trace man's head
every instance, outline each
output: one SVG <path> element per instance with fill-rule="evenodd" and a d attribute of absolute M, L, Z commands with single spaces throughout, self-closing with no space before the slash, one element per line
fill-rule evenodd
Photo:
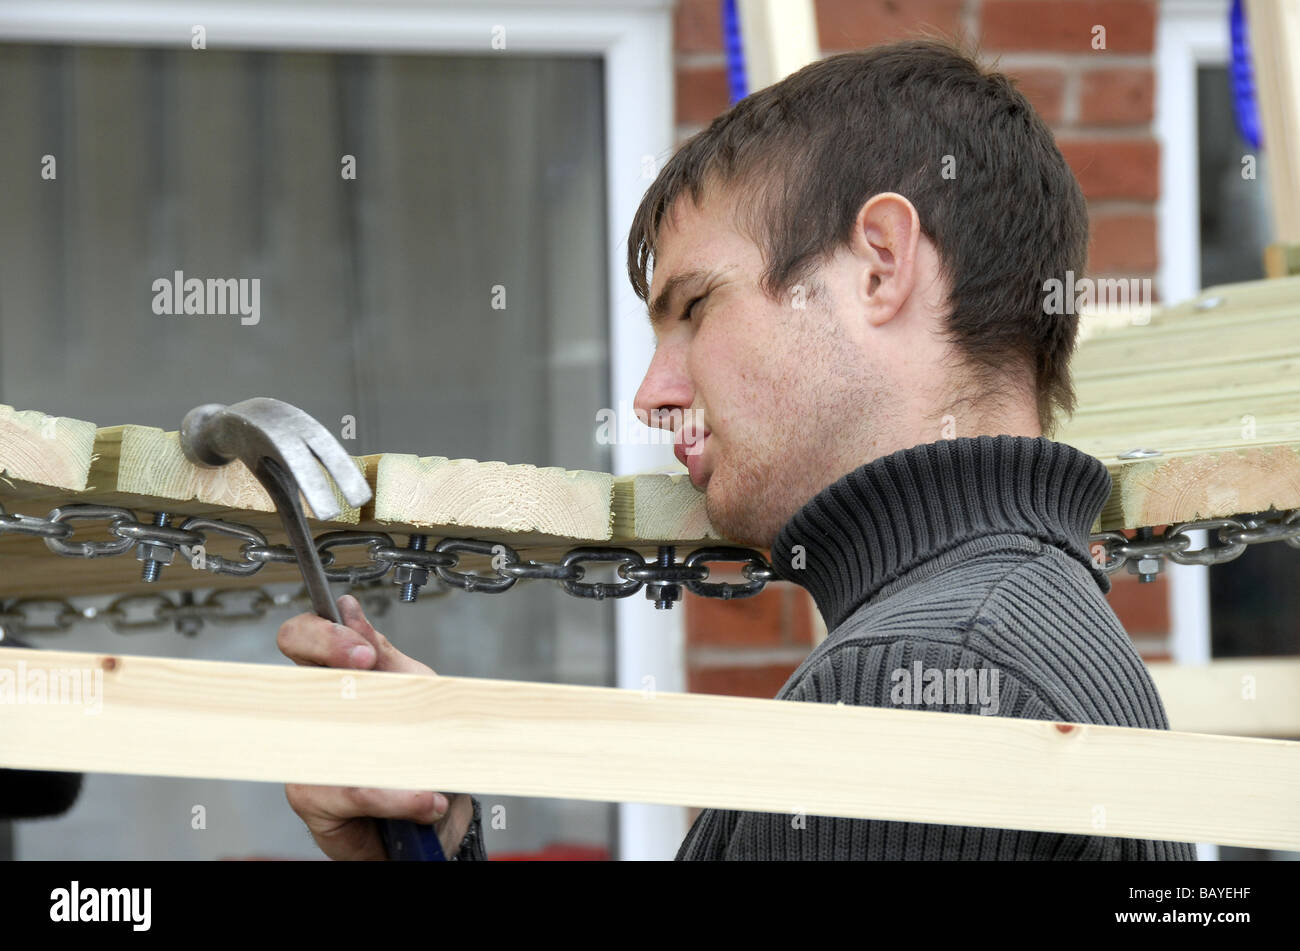
<path fill-rule="evenodd" d="M 837 478 L 878 456 L 945 437 L 989 434 L 1051 435 L 1056 411 L 1075 407 L 1068 368 L 1078 317 L 1045 313 L 1044 281 L 1084 272 L 1088 218 L 1080 190 L 1046 127 L 1010 81 L 939 42 L 914 41 L 826 58 L 740 102 L 680 148 L 647 191 L 628 237 L 628 267 L 636 292 L 650 304 L 658 345 L 635 402 L 639 412 L 687 422 L 680 452 L 705 495 L 711 522 L 732 540 L 765 546 L 803 503 Z"/>

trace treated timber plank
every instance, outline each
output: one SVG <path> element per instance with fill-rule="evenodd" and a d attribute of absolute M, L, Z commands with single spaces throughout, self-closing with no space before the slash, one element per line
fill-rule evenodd
<path fill-rule="evenodd" d="M 1294 444 L 1253 449 L 1193 453 L 1169 458 L 1164 457 L 1110 466 L 1113 488 L 1095 527 L 1104 530 L 1163 525 L 1193 520 L 1300 507 L 1300 446 Z"/>
<path fill-rule="evenodd" d="M 487 530 L 509 536 L 521 543 L 543 539 L 571 539 L 577 541 L 607 541 L 612 535 L 613 476 L 605 473 L 459 459 L 398 454 L 380 454 L 364 457 L 365 467 L 375 495 L 368 514 L 378 523 L 426 529 L 432 534 L 464 535 L 467 530 Z"/>
<path fill-rule="evenodd" d="M 1165 708 L 1171 729 L 1183 732 L 1226 734 L 1261 737 L 1300 738 L 1300 657 L 1269 657 L 1222 659 L 1199 665 L 1152 663 L 1147 665 Z"/>
<path fill-rule="evenodd" d="M 156 503 L 158 499 L 186 502 L 192 501 L 221 510 L 274 513 L 275 509 L 268 493 L 243 462 L 235 461 L 217 468 L 198 467 L 186 459 L 180 445 L 179 433 L 146 426 L 126 425 L 101 428 L 96 441 L 97 457 L 90 479 L 104 498 L 120 500 L 111 503 L 136 507 Z M 359 509 L 347 504 L 335 485 L 331 484 L 340 512 L 330 522 L 355 523 L 359 517 Z M 304 499 L 304 508 L 309 517 L 316 517 Z M 365 471 L 359 459 L 353 459 L 359 470 Z"/>
<path fill-rule="evenodd" d="M 471 790 L 480 794 L 639 802 L 1229 844 L 1265 848 L 1300 848 L 1300 743 L 945 713 L 502 681 L 65 652 L 7 649 L 0 658 L 0 671 L 11 670 L 10 686 L 77 670 L 100 678 L 99 705 L 0 703 L 0 767 L 416 789 Z"/>
<path fill-rule="evenodd" d="M 711 526 L 705 507 L 705 495 L 692 486 L 687 472 L 677 473 L 650 473 L 616 478 L 614 498 L 614 534 L 616 539 L 626 541 L 636 540 L 670 542 L 720 541 L 724 538 Z"/>
<path fill-rule="evenodd" d="M 1276 240 L 1292 242 L 1300 241 L 1300 171 L 1294 159 L 1300 146 L 1300 0 L 1247 0 L 1247 19 L 1254 70 L 1254 81 L 1263 135 L 1263 146 L 1270 160 L 1270 187 Z"/>
<path fill-rule="evenodd" d="M 1095 528 L 1132 528 L 1300 506 L 1300 278 L 1223 285 L 1205 290 L 1197 298 L 1154 311 L 1149 325 L 1102 329 L 1080 347 L 1073 363 L 1079 409 L 1053 437 L 1100 459 L 1112 474 L 1113 489 Z M 1135 448 L 1158 449 L 1162 455 L 1148 460 L 1120 460 L 1117 455 Z"/>
<path fill-rule="evenodd" d="M 50 416 L 34 410 L 20 410 L 0 403 L 0 495 L 3 499 L 41 496 L 51 487 L 66 491 L 80 491 L 86 487 L 93 456 L 96 430 L 93 423 L 73 418 Z"/>

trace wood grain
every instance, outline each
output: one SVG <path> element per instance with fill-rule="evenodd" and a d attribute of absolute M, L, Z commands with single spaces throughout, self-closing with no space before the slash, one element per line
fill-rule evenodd
<path fill-rule="evenodd" d="M 31 680 L 58 671 L 83 671 L 102 680 L 98 713 L 86 705 L 0 702 L 0 766 L 279 782 L 472 791 L 479 794 L 638 802 L 966 825 L 1294 849 L 1300 848 L 1300 743 L 942 713 L 486 680 L 79 653 L 9 649 L 0 654 L 0 669 Z"/>

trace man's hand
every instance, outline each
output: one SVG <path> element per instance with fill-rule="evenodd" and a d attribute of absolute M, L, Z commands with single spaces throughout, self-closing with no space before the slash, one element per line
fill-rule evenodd
<path fill-rule="evenodd" d="M 441 793 L 289 784 L 285 792 L 290 805 L 308 827 L 319 848 L 333 860 L 384 860 L 386 856 L 374 818 L 403 819 L 435 826 L 446 855 L 456 852 L 472 818 L 472 804 L 467 793 L 447 797 Z M 399 652 L 365 617 L 358 600 L 347 594 L 337 600 L 343 622 L 342 626 L 309 612 L 288 619 L 279 629 L 277 644 L 282 653 L 299 665 L 436 675 L 431 668 Z"/>

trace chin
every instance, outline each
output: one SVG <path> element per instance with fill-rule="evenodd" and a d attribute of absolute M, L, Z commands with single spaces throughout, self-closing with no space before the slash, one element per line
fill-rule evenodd
<path fill-rule="evenodd" d="M 710 523 L 714 530 L 735 544 L 764 549 L 769 548 L 786 519 L 772 515 L 773 509 L 765 493 L 755 486 L 749 489 L 732 484 L 720 473 L 715 470 L 705 488 L 705 504 Z M 748 478 L 741 483 L 750 483 Z"/>

